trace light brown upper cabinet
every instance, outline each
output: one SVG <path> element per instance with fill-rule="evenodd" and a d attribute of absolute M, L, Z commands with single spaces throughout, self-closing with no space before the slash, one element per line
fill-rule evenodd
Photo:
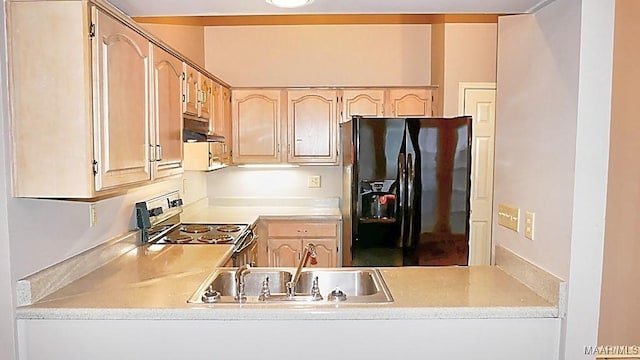
<path fill-rule="evenodd" d="M 7 2 L 11 117 L 13 160 L 13 194 L 20 197 L 65 198 L 93 198 L 143 184 L 158 177 L 182 172 L 180 146 L 181 136 L 179 79 L 175 68 L 181 74 L 182 65 L 158 52 L 156 61 L 152 61 L 151 42 L 130 26 L 87 2 L 75 1 L 53 1 L 49 2 Z"/>
<path fill-rule="evenodd" d="M 287 91 L 288 103 L 288 134 L 287 159 L 289 163 L 337 163 L 337 112 L 339 99 L 337 90 L 307 90 L 297 89 Z"/>
<path fill-rule="evenodd" d="M 215 81 L 200 72 L 189 65 L 185 63 L 184 68 L 183 109 L 183 113 L 190 118 L 209 123 L 210 132 L 212 132 L 214 124 L 212 116 L 215 112 L 217 100 L 215 92 Z"/>
<path fill-rule="evenodd" d="M 337 146 L 338 90 L 320 89 L 233 89 L 232 97 L 233 164 L 260 163 L 325 164 L 337 164 Z"/>
<path fill-rule="evenodd" d="M 390 89 L 388 93 L 386 116 L 393 117 L 431 117 L 434 113 L 432 108 L 433 100 L 432 90 L 423 88 L 399 88 L 397 89 Z"/>
<path fill-rule="evenodd" d="M 158 178 L 177 174 L 183 171 L 182 107 L 182 73 L 183 63 L 172 55 L 154 45 L 153 50 L 153 61 L 154 127 L 155 131 L 153 135 L 155 146 L 154 157 L 154 178 Z"/>
<path fill-rule="evenodd" d="M 279 163 L 281 159 L 281 118 L 282 90 L 247 89 L 245 90 L 233 90 L 232 96 L 233 162 L 237 164 L 250 163 Z"/>
<path fill-rule="evenodd" d="M 380 117 L 385 116 L 385 89 L 346 89 L 342 91 L 341 98 L 342 108 L 340 121 L 344 122 L 350 119 L 354 115 Z"/>
<path fill-rule="evenodd" d="M 340 98 L 341 104 L 341 111 L 340 122 L 348 121 L 352 116 L 357 115 L 375 117 L 430 117 L 434 115 L 433 102 L 433 93 L 434 89 L 423 87 L 414 87 L 410 88 L 346 88 L 342 90 Z"/>
<path fill-rule="evenodd" d="M 210 84 L 205 87 L 209 89 L 209 106 L 207 110 L 211 115 L 209 122 L 209 133 L 222 136 L 225 138 L 224 142 L 198 143 L 184 143 L 184 164 L 185 170 L 198 171 L 209 171 L 219 169 L 232 164 L 231 153 L 232 140 L 231 107 L 231 90 L 227 87 L 220 84 L 210 79 Z"/>

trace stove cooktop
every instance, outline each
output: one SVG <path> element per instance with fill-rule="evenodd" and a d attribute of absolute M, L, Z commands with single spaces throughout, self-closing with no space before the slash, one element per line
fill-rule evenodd
<path fill-rule="evenodd" d="M 247 228 L 247 224 L 180 224 L 180 225 L 156 241 L 157 244 L 235 244 Z"/>
<path fill-rule="evenodd" d="M 243 238 L 250 232 L 248 224 L 237 224 L 219 223 L 205 224 L 199 223 L 183 224 L 180 215 L 182 211 L 182 200 L 177 190 L 172 192 L 135 204 L 136 219 L 138 227 L 142 232 L 142 243 L 173 244 L 236 244 L 241 243 Z"/>

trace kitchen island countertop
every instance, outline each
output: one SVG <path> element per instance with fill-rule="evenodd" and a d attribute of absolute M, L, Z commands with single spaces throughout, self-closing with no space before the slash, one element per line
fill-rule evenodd
<path fill-rule="evenodd" d="M 421 267 L 379 268 L 394 299 L 393 303 L 375 304 L 302 304 L 298 303 L 258 304 L 188 304 L 187 300 L 207 277 L 231 255 L 231 245 L 163 245 L 147 244 L 131 251 L 46 297 L 35 304 L 17 308 L 17 318 L 24 319 L 199 319 L 205 320 L 286 319 L 365 319 L 388 320 L 398 319 L 489 318 L 558 318 L 558 306 L 546 301 L 528 288 L 495 266 L 463 267 Z"/>

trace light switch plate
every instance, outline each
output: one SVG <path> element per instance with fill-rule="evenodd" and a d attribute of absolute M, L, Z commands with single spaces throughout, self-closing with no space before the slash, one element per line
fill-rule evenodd
<path fill-rule="evenodd" d="M 321 179 L 320 175 L 310 175 L 312 176 L 308 176 L 308 182 L 307 186 L 310 188 L 320 188 L 321 186 Z"/>
<path fill-rule="evenodd" d="M 503 204 L 498 204 L 498 224 L 517 232 L 519 232 L 519 216 L 520 208 L 514 208 L 510 206 Z"/>
<path fill-rule="evenodd" d="M 525 237 L 531 240 L 534 240 L 534 235 L 535 215 L 533 212 L 527 211 L 525 213 Z"/>

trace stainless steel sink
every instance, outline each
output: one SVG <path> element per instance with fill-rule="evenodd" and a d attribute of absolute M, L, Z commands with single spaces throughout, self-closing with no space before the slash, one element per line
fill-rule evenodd
<path fill-rule="evenodd" d="M 347 295 L 347 300 L 355 299 L 351 302 L 368 302 L 393 301 L 380 273 L 377 269 L 362 269 L 340 268 L 336 269 L 308 270 L 302 272 L 296 288 L 296 293 L 310 293 L 314 278 L 318 277 L 318 285 L 321 295 L 327 298 L 330 293 L 337 288 Z"/>
<path fill-rule="evenodd" d="M 393 297 L 388 289 L 380 272 L 374 268 L 335 268 L 315 269 L 302 271 L 293 296 L 286 295 L 286 283 L 291 280 L 294 269 L 284 268 L 252 268 L 245 275 L 245 304 L 264 304 L 290 302 L 305 302 L 317 304 L 338 303 L 384 303 L 393 302 Z M 220 268 L 210 275 L 200 286 L 188 301 L 190 303 L 239 303 L 235 296 L 237 292 L 235 278 L 236 268 Z M 311 296 L 314 278 L 318 279 L 317 284 L 322 300 Z M 263 283 L 268 278 L 270 296 L 260 297 L 263 292 Z M 204 297 L 208 289 L 220 295 L 213 301 Z"/>
<path fill-rule="evenodd" d="M 283 293 L 286 291 L 286 283 L 290 281 L 292 274 L 288 271 L 282 270 L 275 268 L 251 268 L 250 272 L 244 274 L 245 288 L 245 294 L 249 300 L 256 300 L 260 294 L 263 286 L 263 282 L 268 278 L 269 286 L 272 292 Z M 220 268 L 206 279 L 188 301 L 190 303 L 204 303 L 202 297 L 206 290 L 210 288 L 215 290 L 220 293 L 221 299 L 216 303 L 236 303 L 238 302 L 234 297 L 237 291 L 236 287 L 235 276 L 236 268 Z"/>

